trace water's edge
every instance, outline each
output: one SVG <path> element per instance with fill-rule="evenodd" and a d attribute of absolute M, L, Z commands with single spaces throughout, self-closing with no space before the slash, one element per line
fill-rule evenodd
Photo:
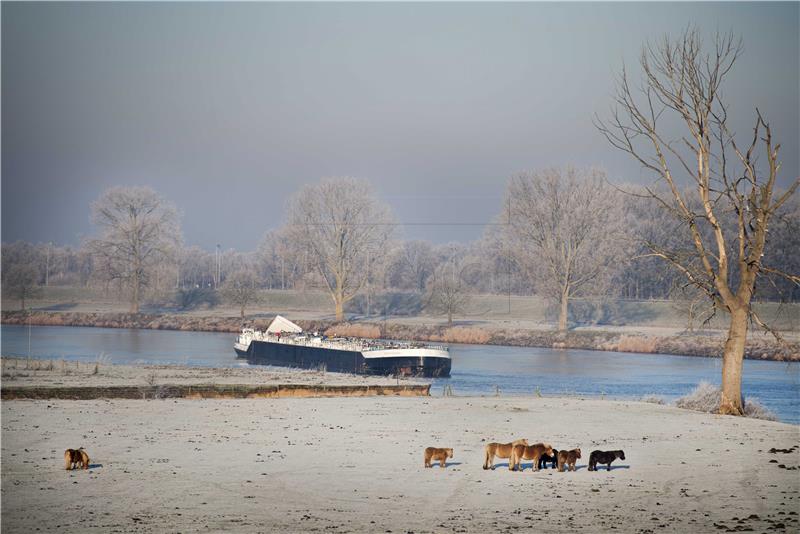
<path fill-rule="evenodd" d="M 721 359 L 601 351 L 485 345 L 450 344 L 453 365 L 450 379 L 432 379 L 430 391 L 432 395 L 483 396 L 501 395 L 544 396 L 578 396 L 637 400 L 646 397 L 653 397 L 668 403 L 693 391 L 701 381 L 719 384 L 721 377 Z M 64 360 L 105 364 L 164 365 L 215 368 L 248 368 L 247 363 L 237 358 L 233 350 L 234 335 L 219 333 L 140 329 L 2 325 L 2 354 L 7 357 Z M 784 422 L 800 423 L 800 363 L 746 360 L 743 371 L 743 393 L 747 401 L 757 399 Z M 12 370 L 2 385 L 24 385 L 11 380 L 26 378 L 24 369 L 16 378 Z"/>
<path fill-rule="evenodd" d="M 430 384 L 412 385 L 341 385 L 337 386 L 284 384 L 263 386 L 238 384 L 228 385 L 176 385 L 165 384 L 156 386 L 91 386 L 69 387 L 39 387 L 31 386 L 13 387 L 3 386 L 0 390 L 2 400 L 32 399 L 41 400 L 49 399 L 72 400 L 119 399 L 164 399 L 168 398 L 209 399 L 280 398 L 368 397 L 373 396 L 398 396 L 409 397 L 430 395 Z"/>
<path fill-rule="evenodd" d="M 378 332 L 380 338 L 428 342 L 463 343 L 481 345 L 559 349 L 575 349 L 608 352 L 618 352 L 720 358 L 724 340 L 703 336 L 653 336 L 631 335 L 602 331 L 567 332 L 470 327 L 451 327 L 436 325 L 416 325 L 358 322 L 354 326 Z M 238 317 L 190 317 L 178 315 L 65 312 L 38 312 L 4 311 L 0 317 L 0 323 L 9 325 L 63 326 L 182 331 L 195 332 L 240 333 L 242 326 L 265 330 L 270 320 L 259 318 L 242 320 Z M 779 344 L 760 340 L 747 342 L 745 359 L 776 361 L 800 361 L 800 343 Z M 332 321 L 299 320 L 295 321 L 308 331 L 325 331 L 338 324 Z"/>

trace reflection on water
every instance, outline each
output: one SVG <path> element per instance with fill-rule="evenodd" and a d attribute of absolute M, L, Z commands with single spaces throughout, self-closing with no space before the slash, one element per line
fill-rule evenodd
<path fill-rule="evenodd" d="M 450 345 L 453 362 L 451 379 L 434 379 L 431 394 L 441 395 L 445 384 L 450 385 L 456 395 L 494 395 L 498 388 L 501 395 L 577 395 L 635 399 L 650 394 L 662 396 L 668 401 L 688 393 L 702 380 L 720 383 L 721 363 L 720 359 L 591 351 L 472 345 Z M 31 327 L 31 356 L 39 358 L 60 358 L 93 361 L 102 353 L 118 364 L 158 363 L 224 367 L 247 365 L 236 359 L 232 347 L 234 334 L 123 329 L 68 327 Z M 744 392 L 747 397 L 756 397 L 784 421 L 800 424 L 800 364 L 746 360 L 744 364 Z M 28 352 L 28 326 L 2 325 L 2 355 L 25 357 Z"/>
<path fill-rule="evenodd" d="M 39 358 L 61 358 L 93 361 L 102 355 L 110 359 L 112 364 L 179 364 L 205 366 L 238 366 L 232 347 L 234 334 L 195 332 L 75 327 L 34 327 L 31 336 L 31 356 Z M 26 357 L 28 349 L 28 326 L 1 325 L 2 355 Z"/>
<path fill-rule="evenodd" d="M 576 395 L 634 399 L 653 394 L 670 401 L 689 392 L 702 380 L 719 384 L 721 371 L 721 359 L 576 350 L 466 345 L 451 345 L 451 353 L 454 359 L 452 377 L 448 380 L 436 379 L 432 388 L 433 395 L 441 395 L 445 382 L 451 386 L 455 394 L 492 395 L 498 387 L 501 395 Z M 743 390 L 746 398 L 757 398 L 786 422 L 800 423 L 800 364 L 794 363 L 746 360 L 744 364 Z"/>

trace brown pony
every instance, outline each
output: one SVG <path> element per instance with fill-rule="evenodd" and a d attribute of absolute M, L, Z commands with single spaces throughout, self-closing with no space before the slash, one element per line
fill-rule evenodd
<path fill-rule="evenodd" d="M 80 468 L 85 469 L 89 469 L 89 464 L 90 460 L 87 452 L 82 447 L 78 449 L 66 449 L 64 457 L 66 470 L 70 470 Z"/>
<path fill-rule="evenodd" d="M 495 457 L 506 459 L 510 458 L 514 447 L 518 445 L 528 445 L 528 439 L 519 439 L 509 443 L 502 444 L 494 442 L 487 444 L 485 448 L 485 461 L 482 469 L 495 469 L 493 463 Z"/>
<path fill-rule="evenodd" d="M 522 445 L 518 445 L 513 448 L 511 459 L 509 462 L 509 470 L 522 470 L 521 464 L 521 460 L 533 460 L 533 464 L 532 468 L 535 472 L 539 470 L 539 459 L 545 454 L 552 456 L 553 450 L 551 445 L 542 443 L 538 443 L 531 446 Z"/>
<path fill-rule="evenodd" d="M 439 448 L 429 447 L 425 449 L 424 456 L 424 466 L 427 468 L 432 467 L 431 460 L 440 462 L 440 467 L 444 468 L 446 465 L 446 460 L 449 458 L 453 458 L 453 448 Z"/>
<path fill-rule="evenodd" d="M 565 464 L 567 466 L 569 471 L 575 471 L 576 460 L 581 458 L 581 451 L 579 448 L 568 451 L 563 450 L 558 452 L 557 458 L 558 466 L 558 471 L 563 472 Z"/>

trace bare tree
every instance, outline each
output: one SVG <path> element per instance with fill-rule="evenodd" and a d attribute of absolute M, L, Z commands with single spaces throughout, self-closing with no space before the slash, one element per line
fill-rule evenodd
<path fill-rule="evenodd" d="M 433 310 L 447 315 L 449 325 L 453 324 L 453 315 L 463 312 L 470 299 L 467 286 L 463 278 L 463 266 L 454 259 L 452 262 L 440 264 L 428 280 L 427 306 Z"/>
<path fill-rule="evenodd" d="M 800 226 L 800 195 L 795 195 L 775 213 L 773 222 L 769 229 L 765 246 L 763 263 L 775 267 L 779 272 L 790 273 L 800 273 Z M 757 288 L 757 296 L 762 298 L 766 297 L 784 302 L 800 300 L 800 284 L 793 283 L 791 279 L 783 276 L 777 276 L 771 272 L 761 273 L 766 279 Z"/>
<path fill-rule="evenodd" d="M 435 264 L 435 257 L 433 247 L 428 241 L 413 240 L 401 243 L 393 257 L 391 269 L 397 287 L 408 288 L 420 293 L 425 291 L 427 279 L 432 274 Z"/>
<path fill-rule="evenodd" d="M 269 289 L 277 288 L 282 290 L 294 287 L 296 279 L 302 276 L 303 258 L 307 253 L 293 246 L 291 234 L 285 227 L 280 229 L 267 232 L 258 246 L 256 256 L 260 274 Z"/>
<path fill-rule="evenodd" d="M 204 287 L 208 288 L 213 286 L 216 274 L 216 265 L 213 253 L 203 250 L 196 246 L 181 248 L 179 256 L 180 283 L 181 287 L 192 287 L 199 288 Z"/>
<path fill-rule="evenodd" d="M 625 257 L 629 243 L 624 212 L 618 191 L 608 184 L 602 171 L 568 168 L 564 170 L 554 169 L 518 174 L 511 179 L 507 191 L 506 211 L 501 218 L 508 222 L 505 231 L 509 251 L 526 270 L 534 282 L 537 292 L 560 304 L 558 327 L 562 332 L 568 328 L 569 301 L 576 297 L 601 295 L 606 292 L 609 280 Z"/>
<path fill-rule="evenodd" d="M 235 272 L 227 278 L 222 288 L 222 294 L 224 299 L 240 308 L 240 315 L 243 320 L 246 307 L 254 303 L 258 302 L 258 277 L 253 269 L 242 269 Z"/>
<path fill-rule="evenodd" d="M 393 221 L 389 208 L 378 200 L 367 183 L 350 178 L 323 179 L 319 184 L 304 187 L 290 201 L 288 211 L 289 230 L 293 242 L 303 248 L 308 254 L 308 261 L 316 267 L 334 303 L 336 320 L 341 321 L 344 316 L 344 305 L 355 297 L 363 288 L 368 278 L 370 258 L 385 253 L 385 246 L 392 232 Z"/>
<path fill-rule="evenodd" d="M 666 36 L 660 42 L 643 47 L 639 62 L 643 75 L 641 89 L 633 88 L 624 68 L 618 80 L 615 104 L 609 121 L 597 120 L 597 126 L 613 146 L 629 154 L 656 177 L 657 184 L 647 189 L 647 197 L 674 217 L 690 246 L 675 248 L 655 242 L 646 243 L 651 254 L 667 262 L 683 274 L 690 283 L 705 293 L 715 307 L 729 312 L 730 320 L 723 355 L 720 414 L 743 415 L 743 404 L 741 392 L 742 366 L 749 320 L 768 328 L 750 306 L 758 278 L 766 273 L 784 276 L 795 284 L 800 283 L 798 275 L 781 271 L 762 262 L 768 230 L 772 217 L 796 191 L 800 179 L 794 179 L 786 192 L 776 194 L 775 188 L 780 168 L 778 150 L 769 125 L 757 109 L 752 138 L 745 146 L 740 145 L 729 127 L 727 107 L 721 99 L 721 88 L 741 52 L 741 41 L 730 35 L 717 35 L 712 50 L 705 53 L 698 30 L 689 28 L 675 41 Z M 678 123 L 684 134 L 677 134 L 671 126 Z"/>
<path fill-rule="evenodd" d="M 686 323 L 686 331 L 693 332 L 696 324 L 703 326 L 709 323 L 714 316 L 714 311 L 713 304 L 709 302 L 707 296 L 693 285 L 685 283 L 675 287 L 670 296 L 670 304 L 678 313 L 685 317 Z"/>
<path fill-rule="evenodd" d="M 25 300 L 40 295 L 42 290 L 38 283 L 40 274 L 33 264 L 15 264 L 10 267 L 7 272 L 4 271 L 3 275 L 4 281 L 3 286 L 10 296 L 19 299 L 20 303 L 20 309 L 25 311 Z"/>
<path fill-rule="evenodd" d="M 627 186 L 626 189 L 633 194 L 623 196 L 633 238 L 631 253 L 632 261 L 625 263 L 612 282 L 613 286 L 619 289 L 621 296 L 631 299 L 669 299 L 675 296 L 682 298 L 686 295 L 676 293 L 676 288 L 680 288 L 685 282 L 684 278 L 659 259 L 651 256 L 644 242 L 665 242 L 679 236 L 680 232 L 675 230 L 675 221 L 667 214 L 653 207 L 651 203 L 638 192 L 646 194 L 645 189 L 638 186 Z"/>
<path fill-rule="evenodd" d="M 118 187 L 107 189 L 92 205 L 92 221 L 99 227 L 99 236 L 89 241 L 88 246 L 97 259 L 98 267 L 103 270 L 101 274 L 107 281 L 118 281 L 130 291 L 130 309 L 132 313 L 138 313 L 143 290 L 148 286 L 153 269 L 163 262 L 170 260 L 180 245 L 180 230 L 176 208 L 162 198 L 149 187 Z"/>

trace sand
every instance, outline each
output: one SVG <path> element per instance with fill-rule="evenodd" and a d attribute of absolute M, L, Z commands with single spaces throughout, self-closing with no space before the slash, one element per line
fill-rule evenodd
<path fill-rule="evenodd" d="M 769 453 L 770 448 L 789 449 L 800 443 L 800 427 L 781 423 L 710 415 L 645 403 L 569 398 L 448 398 L 369 398 L 201 400 L 3 401 L 2 406 L 2 532 L 60 531 L 65 532 L 204 532 L 226 530 L 244 532 L 605 532 L 719 532 L 750 528 L 759 532 L 798 532 L 800 470 L 800 448 L 788 453 Z M 558 448 L 580 447 L 584 454 L 576 472 L 534 471 L 509 472 L 503 459 L 494 471 L 482 470 L 484 443 L 518 437 L 548 441 Z M 594 449 L 624 449 L 627 460 L 615 462 L 611 471 L 588 472 L 588 453 Z M 64 448 L 86 446 L 93 464 L 88 471 L 64 471 Z M 445 469 L 422 467 L 425 446 L 453 447 L 456 454 Z"/>

